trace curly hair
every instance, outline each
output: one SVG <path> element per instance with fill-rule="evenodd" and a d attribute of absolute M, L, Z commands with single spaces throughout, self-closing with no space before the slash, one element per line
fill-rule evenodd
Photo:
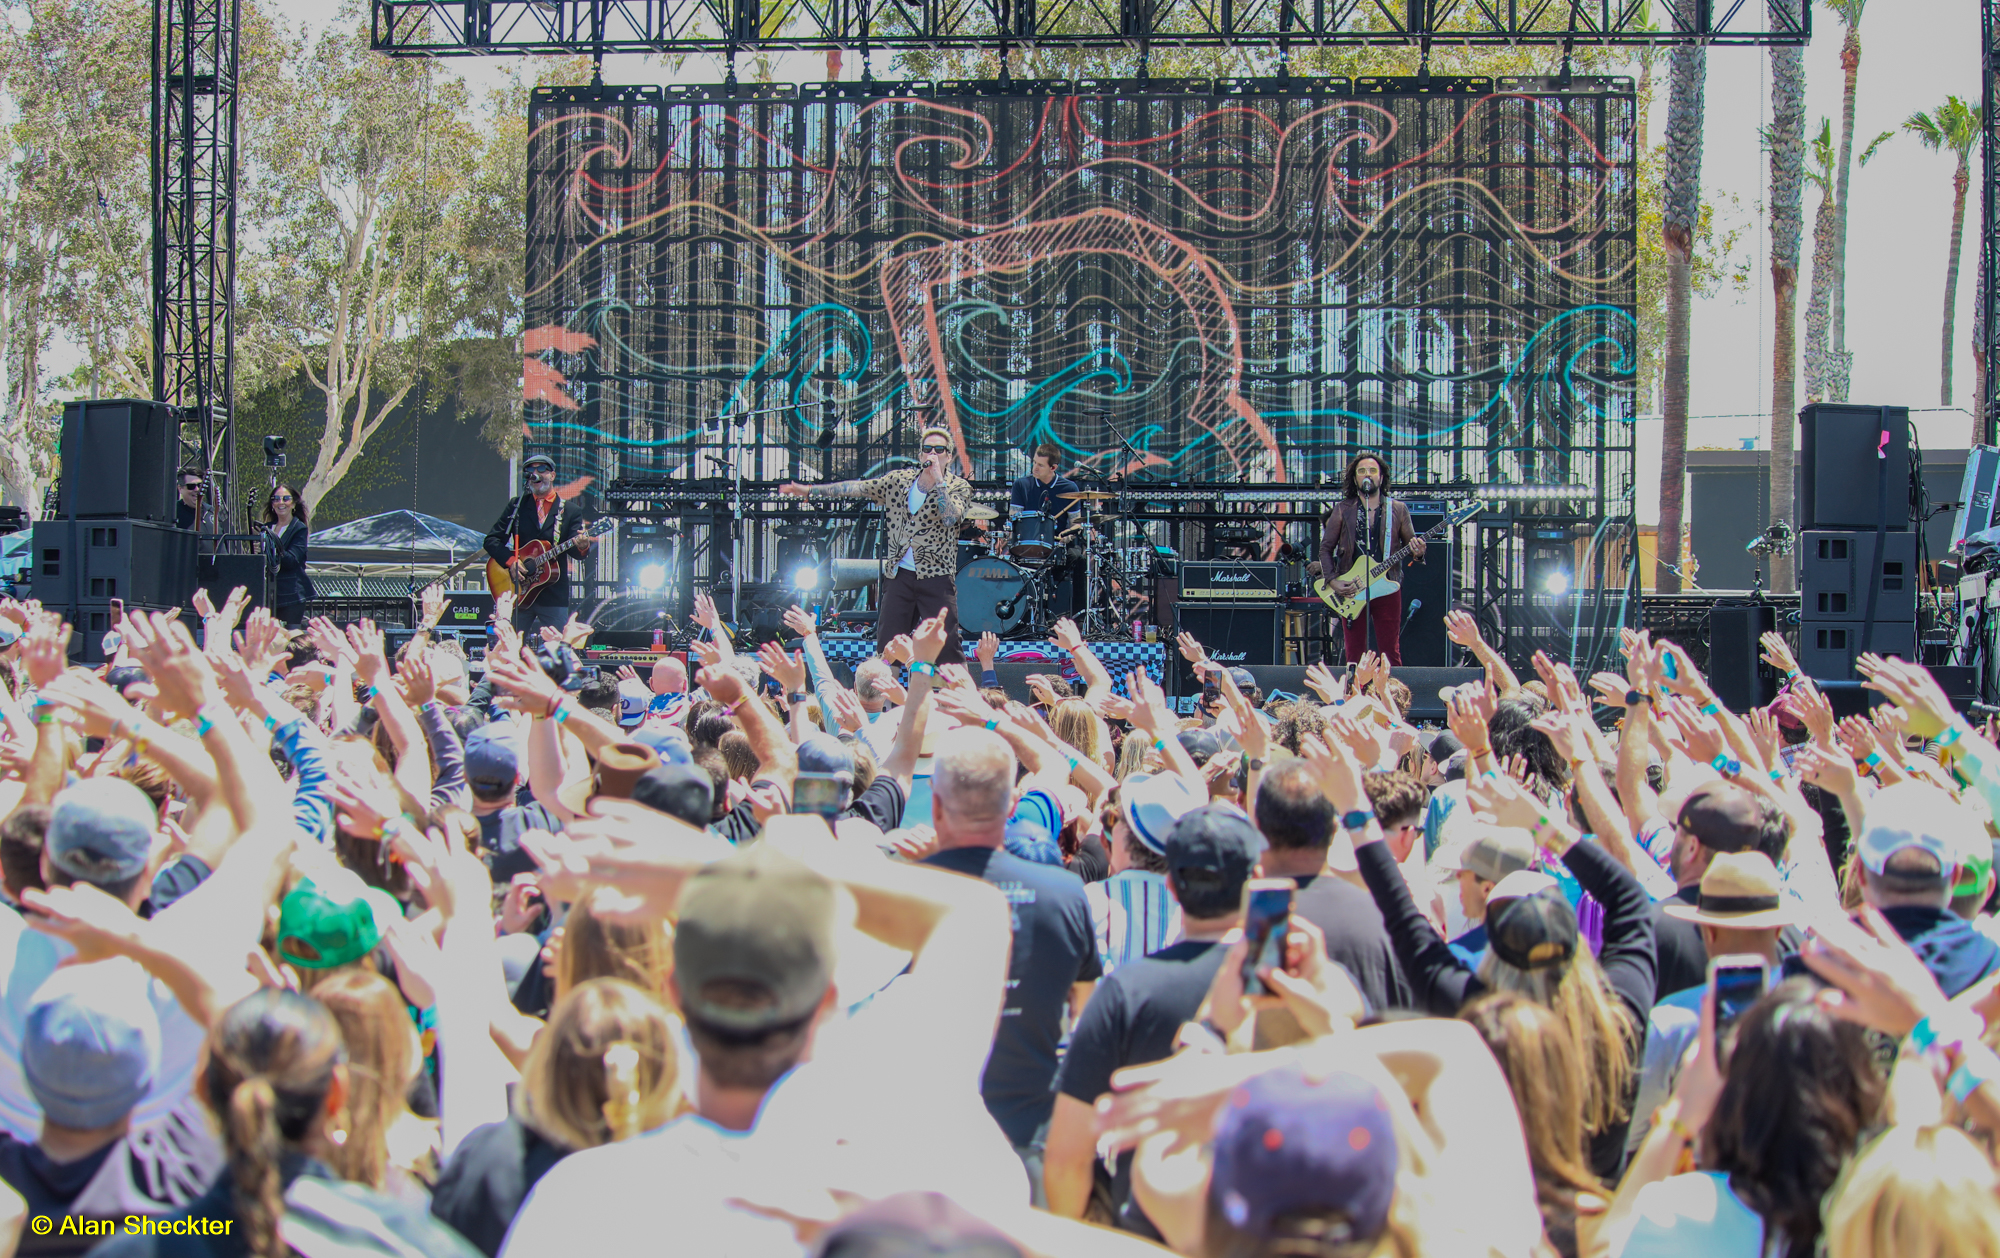
<path fill-rule="evenodd" d="M 1341 486 L 1344 497 L 1351 500 L 1361 497 L 1356 482 L 1356 470 L 1362 461 L 1373 460 L 1382 473 L 1377 491 L 1386 495 L 1391 487 L 1391 480 L 1387 459 L 1370 451 L 1359 451 L 1352 457 L 1342 475 Z"/>

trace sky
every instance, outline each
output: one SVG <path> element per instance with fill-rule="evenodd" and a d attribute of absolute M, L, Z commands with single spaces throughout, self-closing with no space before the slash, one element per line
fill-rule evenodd
<path fill-rule="evenodd" d="M 1852 180 L 1848 254 L 1848 344 L 1855 354 L 1850 401 L 1909 406 L 1927 451 L 1968 445 L 1970 414 L 1940 406 L 1940 331 L 1952 202 L 1953 159 L 1927 150 L 1899 127 L 1912 112 L 1933 109 L 1952 94 L 1980 103 L 1978 0 L 1874 0 L 1864 16 L 1855 149 L 1885 130 L 1898 132 Z M 1690 446 L 1697 448 L 1767 447 L 1771 396 L 1772 295 L 1769 274 L 1769 232 L 1763 216 L 1769 165 L 1758 135 L 1770 118 L 1770 58 L 1764 49 L 1717 47 L 1709 54 L 1702 184 L 1722 230 L 1741 227 L 1731 266 L 1748 263 L 1750 283 L 1740 291 L 1727 285 L 1694 306 Z M 1842 89 L 1840 22 L 1823 4 L 1813 13 L 1814 39 L 1806 51 L 1808 136 L 1816 134 L 1822 116 L 1839 125 Z M 1952 407 L 1968 408 L 1972 399 L 1971 314 L 1976 282 L 1979 163 L 1975 150 L 1957 292 Z M 1641 524 L 1655 520 L 1660 421 L 1642 418 L 1638 425 L 1640 481 L 1637 494 Z M 656 65 L 636 56 L 606 60 L 605 79 L 611 83 L 670 81 Z M 292 23 L 318 27 L 335 9 L 320 0 L 278 0 L 273 7 Z M 1809 288 L 1812 220 L 1820 194 L 1807 185 L 1798 302 L 1802 317 Z M 507 58 L 450 61 L 480 91 L 506 71 Z M 817 80 L 825 76 L 820 56 L 791 55 L 779 60 L 779 81 Z M 722 78 L 721 58 L 691 57 L 671 80 L 712 83 Z M 1649 121 L 1658 144 L 1667 114 L 1663 65 Z M 859 58 L 848 57 L 847 76 L 859 77 Z"/>

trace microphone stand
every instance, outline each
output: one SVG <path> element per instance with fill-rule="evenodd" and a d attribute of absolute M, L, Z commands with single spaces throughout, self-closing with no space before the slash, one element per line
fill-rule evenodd
<path fill-rule="evenodd" d="M 1090 545 L 1086 536 L 1086 576 L 1085 609 L 1080 617 L 1086 634 L 1093 625 L 1099 635 L 1108 635 L 1119 626 L 1107 629 L 1104 623 L 1104 609 L 1098 606 L 1100 594 L 1099 555 L 1098 548 Z M 1136 461 L 1143 462 L 1145 456 L 1110 418 L 1108 412 L 1099 412 L 1097 417 L 1118 439 L 1122 449 L 1131 453 Z M 1129 497 L 1126 484 L 1127 474 L 1121 471 L 1114 479 L 1117 496 L 1114 502 L 1115 512 L 1121 521 L 1129 519 Z M 1170 627 L 1161 626 L 1163 633 Z"/>
<path fill-rule="evenodd" d="M 740 620 L 740 597 L 743 531 L 742 486 L 743 477 L 741 461 L 743 426 L 750 419 L 772 414 L 780 414 L 792 409 L 789 405 L 719 416 L 717 421 L 728 425 L 732 487 L 730 498 L 731 517 L 730 530 L 731 552 L 731 604 L 729 618 L 733 628 Z"/>

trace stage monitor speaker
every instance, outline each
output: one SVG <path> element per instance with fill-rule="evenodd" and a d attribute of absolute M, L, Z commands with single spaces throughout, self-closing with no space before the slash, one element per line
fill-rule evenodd
<path fill-rule="evenodd" d="M 1402 587 L 1404 620 L 1400 637 L 1401 655 L 1405 665 L 1416 667 L 1443 667 L 1451 661 L 1452 649 L 1444 629 L 1444 617 L 1452 607 L 1452 580 L 1455 569 L 1455 536 L 1430 544 L 1422 561 L 1405 565 Z M 1420 535 L 1444 520 L 1445 514 L 1441 507 L 1426 503 L 1410 505 L 1413 528 Z"/>
<path fill-rule="evenodd" d="M 1798 661 L 1803 672 L 1817 682 L 1831 682 L 1859 680 L 1853 663 L 1862 652 L 1862 622 L 1849 621 L 1801 622 Z M 1917 660 L 1916 626 L 1912 620 L 1898 623 L 1877 622 L 1869 649 L 1880 655 Z"/>
<path fill-rule="evenodd" d="M 187 605 L 199 580 L 196 533 L 136 520 L 55 520 L 34 525 L 32 569 L 35 597 L 53 607 L 106 603 L 115 597 L 135 606 L 158 608 Z"/>
<path fill-rule="evenodd" d="M 172 525 L 176 516 L 178 468 L 178 426 L 170 406 L 142 400 L 73 401 L 64 406 L 60 442 L 63 473 L 60 482 L 59 513 L 68 518 L 128 518 Z"/>
<path fill-rule="evenodd" d="M 1442 666 L 1406 666 L 1393 667 L 1391 676 L 1409 686 L 1411 691 L 1411 706 L 1404 718 L 1412 724 L 1443 724 L 1446 716 L 1446 705 L 1439 692 L 1445 688 L 1479 683 L 1485 678 L 1485 670 L 1480 667 Z"/>
<path fill-rule="evenodd" d="M 75 663 L 93 666 L 107 663 L 110 657 L 103 651 L 103 638 L 114 624 L 108 601 L 85 601 L 51 608 L 61 612 L 73 629 L 67 649 L 68 658 Z M 163 612 L 173 610 L 173 606 L 127 601 L 123 604 L 126 612 L 141 610 Z M 188 628 L 199 643 L 201 633 L 198 618 Z M 184 624 L 192 613 L 184 606 L 180 608 Z"/>
<path fill-rule="evenodd" d="M 1797 548 L 1801 622 L 1807 624 L 1831 621 L 1862 621 L 1867 615 L 1871 558 L 1879 585 L 1874 613 L 1878 625 L 1916 620 L 1917 575 L 1917 533 L 1909 532 L 1881 534 L 1881 554 L 1876 559 L 1877 535 L 1873 530 L 1845 531 L 1810 531 L 1800 534 Z"/>
<path fill-rule="evenodd" d="M 1711 610 L 1707 677 L 1725 706 L 1738 713 L 1768 704 L 1776 697 L 1776 673 L 1761 658 L 1760 636 L 1776 629 L 1776 608 L 1769 604 L 1719 604 Z"/>
<path fill-rule="evenodd" d="M 1877 691 L 1866 688 L 1860 680 L 1823 680 L 1815 677 L 1815 683 L 1827 700 L 1836 719 L 1852 716 L 1867 716 L 1870 709 L 1887 701 L 1886 697 Z"/>
<path fill-rule="evenodd" d="M 439 622 L 441 628 L 454 628 L 464 632 L 484 632 L 493 617 L 495 597 L 489 592 L 463 591 L 447 591 L 445 612 Z M 647 649 L 651 643 L 651 632 L 638 630 L 645 640 L 638 649 Z"/>
<path fill-rule="evenodd" d="M 1939 665 L 1928 668 L 1933 678 L 1944 691 L 1957 711 L 1967 714 L 1971 703 L 1979 700 L 1977 668 L 1971 666 Z"/>
<path fill-rule="evenodd" d="M 1959 503 L 1949 535 L 1949 547 L 1955 549 L 1965 537 L 1982 532 L 1994 526 L 2000 492 L 2000 447 L 1980 445 L 1969 449 L 1963 474 Z"/>
<path fill-rule="evenodd" d="M 1873 529 L 1884 516 L 1890 530 L 1909 530 L 1909 409 L 1819 402 L 1800 411 L 1802 451 L 1798 529 Z M 1885 500 L 1882 474 L 1887 473 Z M 1782 503 L 1774 509 L 1784 515 Z"/>
<path fill-rule="evenodd" d="M 241 586 L 248 592 L 250 600 L 244 612 L 245 617 L 255 608 L 271 606 L 266 588 L 267 572 L 264 556 L 259 555 L 207 555 L 198 557 L 198 583 L 200 588 L 206 590 L 214 606 L 221 609 L 234 588 Z M 198 622 L 195 627 L 197 642 L 200 638 Z"/>
<path fill-rule="evenodd" d="M 1176 606 L 1175 633 L 1188 632 L 1204 646 L 1211 661 L 1227 666 L 1276 664 L 1277 660 L 1282 610 L 1276 605 L 1234 606 L 1224 603 L 1182 603 Z M 1178 697 L 1199 693 L 1201 687 L 1177 649 L 1170 643 L 1166 652 L 1169 666 L 1168 693 Z"/>

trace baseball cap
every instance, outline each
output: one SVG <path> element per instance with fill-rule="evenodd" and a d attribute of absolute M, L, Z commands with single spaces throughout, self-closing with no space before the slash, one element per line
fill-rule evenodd
<path fill-rule="evenodd" d="M 683 895 L 674 942 L 675 972 L 685 1014 L 693 1020 L 734 1033 L 754 1034 L 803 1020 L 819 1004 L 833 979 L 836 890 L 830 881 L 765 842 L 703 867 L 689 882 Z"/>
<path fill-rule="evenodd" d="M 554 461 L 550 456 L 538 453 L 529 455 L 522 463 L 523 470 L 537 466 L 546 466 L 552 470 L 556 467 Z"/>
<path fill-rule="evenodd" d="M 619 706 L 618 723 L 623 727 L 637 726 L 646 716 L 653 696 L 650 688 L 642 682 L 624 678 L 618 684 Z"/>
<path fill-rule="evenodd" d="M 464 770 L 467 781 L 477 791 L 489 796 L 514 789 L 519 780 L 519 752 L 511 733 L 500 725 L 487 725 L 473 732 L 465 741 Z"/>
<path fill-rule="evenodd" d="M 1347 1215 L 1346 1236 L 1327 1235 L 1326 1240 L 1365 1243 L 1384 1232 L 1395 1193 L 1398 1164 L 1398 1146 L 1386 1097 L 1373 1083 L 1345 1071 L 1317 1075 L 1290 1064 L 1252 1078 L 1231 1093 L 1216 1122 L 1209 1194 L 1212 1202 L 1233 1227 L 1256 1238 L 1267 1237 L 1275 1221 L 1291 1214 L 1335 1209 Z"/>
<path fill-rule="evenodd" d="M 679 727 L 660 722 L 648 721 L 633 731 L 634 741 L 655 751 L 663 762 L 684 765 L 691 762 L 691 751 L 685 732 Z"/>
<path fill-rule="evenodd" d="M 1022 1249 L 1003 1233 L 943 1195 L 935 1192 L 906 1192 L 876 1201 L 842 1218 L 826 1232 L 812 1252 L 816 1258 L 851 1258 L 860 1254 L 872 1258 L 926 1258 L 975 1254 L 982 1258 L 1021 1258 Z"/>
<path fill-rule="evenodd" d="M 1241 666 L 1234 666 L 1227 669 L 1227 673 L 1232 682 L 1237 686 L 1238 690 L 1247 696 L 1254 691 L 1262 692 L 1255 677 L 1249 668 Z"/>
<path fill-rule="evenodd" d="M 1715 854 L 1701 879 L 1697 905 L 1665 904 L 1665 912 L 1678 919 L 1728 929 L 1775 929 L 1791 924 L 1793 915 L 1782 907 L 1782 884 L 1778 870 L 1769 858 L 1760 852 Z"/>
<path fill-rule="evenodd" d="M 633 802 L 675 818 L 698 828 L 708 825 L 712 814 L 714 784 L 707 771 L 682 762 L 659 764 L 643 773 L 632 785 L 629 797 Z"/>
<path fill-rule="evenodd" d="M 1206 727 L 1179 731 L 1177 740 L 1197 766 L 1204 765 L 1209 759 L 1225 750 L 1223 736 L 1217 731 Z"/>
<path fill-rule="evenodd" d="M 799 772 L 821 773 L 842 777 L 851 783 L 855 772 L 853 752 L 832 735 L 821 733 L 808 736 L 797 748 Z"/>
<path fill-rule="evenodd" d="M 1858 847 L 1863 865 L 1870 874 L 1928 886 L 1940 877 L 1949 882 L 1961 852 L 1970 851 L 1975 838 L 1984 836 L 1978 820 L 1942 789 L 1922 782 L 1901 782 L 1881 789 L 1868 803 Z M 1889 859 L 1906 850 L 1929 852 L 1938 865 L 1938 874 L 1932 876 L 1909 869 L 1887 874 Z"/>
<path fill-rule="evenodd" d="M 1208 804 L 1190 811 L 1179 819 L 1168 834 L 1164 853 L 1170 873 L 1190 869 L 1213 871 L 1225 879 L 1240 881 L 1248 877 L 1257 855 L 1265 846 L 1263 838 L 1249 818 L 1231 804 Z"/>
<path fill-rule="evenodd" d="M 144 793 L 130 783 L 118 778 L 87 778 L 61 790 L 55 797 L 44 844 L 51 865 L 73 878 L 96 885 L 114 884 L 140 876 L 149 865 L 156 817 L 154 806 Z"/>
<path fill-rule="evenodd" d="M 1711 852 L 1726 853 L 1753 850 L 1760 844 L 1765 828 L 1765 811 L 1761 799 L 1742 788 L 1726 782 L 1715 782 L 1693 791 L 1680 809 L 1678 826 L 1689 832 Z"/>
<path fill-rule="evenodd" d="M 1574 955 L 1580 938 L 1576 913 L 1549 875 L 1524 870 L 1508 875 L 1490 893 L 1484 917 L 1490 949 L 1503 961 L 1525 972 L 1568 963 Z"/>
<path fill-rule="evenodd" d="M 107 684 L 122 695 L 128 686 L 145 683 L 150 680 L 147 673 L 142 667 L 127 665 L 107 670 L 105 679 Z M 5 643 L 0 641 L 0 647 L 4 647 Z"/>
<path fill-rule="evenodd" d="M 159 1065 L 161 1033 L 141 972 L 124 964 L 96 964 L 61 968 L 37 990 L 26 1016 L 21 1042 L 21 1063 L 28 1086 L 50 1123 L 83 1131 L 108 1126 L 128 1114 L 149 1093 Z"/>
<path fill-rule="evenodd" d="M 1536 849 L 1532 835 L 1526 830 L 1481 825 L 1471 840 L 1460 849 L 1455 859 L 1445 864 L 1447 870 L 1468 870 L 1485 881 L 1500 884 L 1512 874 L 1529 869 L 1533 862 Z"/>
<path fill-rule="evenodd" d="M 1205 795 L 1198 796 L 1190 785 L 1176 773 L 1153 774 L 1138 772 L 1127 776 L 1121 784 L 1119 806 L 1123 818 L 1137 840 L 1156 853 L 1164 854 L 1168 834 L 1181 817 L 1206 803 Z"/>
<path fill-rule="evenodd" d="M 401 914 L 394 900 L 385 892 L 368 886 L 349 870 L 341 869 L 320 873 L 304 880 L 281 902 L 277 944 L 281 959 L 301 968 L 328 969 L 358 960 L 375 949 Z"/>
<path fill-rule="evenodd" d="M 1441 765 L 1454 754 L 1464 750 L 1463 743 L 1454 735 L 1447 730 L 1441 730 L 1421 737 L 1425 739 L 1424 745 L 1427 753 L 1433 761 Z"/>

